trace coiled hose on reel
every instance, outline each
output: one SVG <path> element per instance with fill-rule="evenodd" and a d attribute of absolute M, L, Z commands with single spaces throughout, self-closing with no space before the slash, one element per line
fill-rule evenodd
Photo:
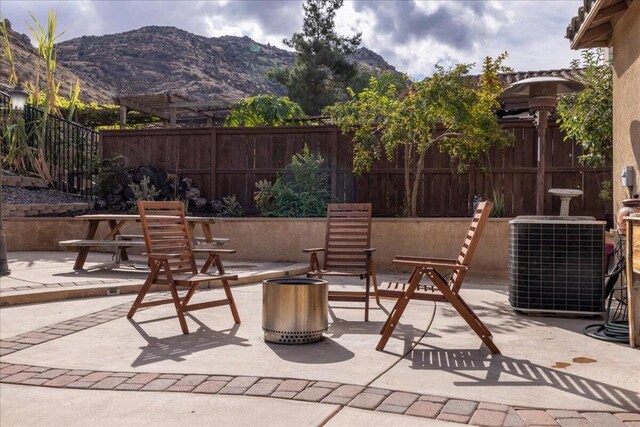
<path fill-rule="evenodd" d="M 615 266 L 605 277 L 605 296 L 607 299 L 607 305 L 606 309 L 607 315 L 605 322 L 601 324 L 592 324 L 585 327 L 584 330 L 585 335 L 601 340 L 610 342 L 625 343 L 629 343 L 629 336 L 628 315 L 627 311 L 625 279 L 624 272 L 626 264 L 623 239 L 621 239 L 616 250 L 618 261 Z M 621 286 L 617 288 L 615 286 L 619 281 Z M 617 306 L 611 308 L 615 300 Z"/>

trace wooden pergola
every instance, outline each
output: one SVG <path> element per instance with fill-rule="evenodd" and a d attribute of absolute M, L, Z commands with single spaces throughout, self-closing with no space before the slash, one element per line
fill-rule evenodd
<path fill-rule="evenodd" d="M 120 106 L 120 125 L 125 126 L 127 122 L 127 115 L 128 111 L 134 111 L 162 119 L 165 127 L 177 127 L 179 120 L 191 122 L 205 122 L 207 126 L 211 126 L 221 119 L 223 119 L 229 111 L 230 107 L 229 103 L 221 100 L 205 101 L 196 101 L 186 96 L 175 93 L 160 93 L 162 94 L 135 95 L 114 97 L 113 99 L 115 104 Z"/>

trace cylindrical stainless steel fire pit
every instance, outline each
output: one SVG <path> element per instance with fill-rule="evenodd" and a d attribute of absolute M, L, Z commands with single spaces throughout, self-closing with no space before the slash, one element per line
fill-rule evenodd
<path fill-rule="evenodd" d="M 263 280 L 263 307 L 262 322 L 265 341 L 288 344 L 300 344 L 314 342 L 320 340 L 328 328 L 328 282 L 320 279 L 294 278 Z"/>

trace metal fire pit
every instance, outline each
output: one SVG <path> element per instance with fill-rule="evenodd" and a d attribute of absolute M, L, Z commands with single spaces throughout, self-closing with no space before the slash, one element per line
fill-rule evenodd
<path fill-rule="evenodd" d="M 319 341 L 328 328 L 328 282 L 319 279 L 295 278 L 263 280 L 263 306 L 262 323 L 265 341 L 288 344 L 301 344 Z"/>

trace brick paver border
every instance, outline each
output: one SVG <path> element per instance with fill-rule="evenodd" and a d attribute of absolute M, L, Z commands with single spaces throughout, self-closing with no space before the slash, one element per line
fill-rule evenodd
<path fill-rule="evenodd" d="M 136 283 L 140 283 L 142 280 L 136 279 L 117 278 L 119 279 L 103 279 L 82 281 L 40 284 L 25 282 L 30 284 L 28 284 L 0 289 L 0 293 L 35 290 L 50 289 L 66 288 L 95 285 L 114 284 L 118 284 L 127 282 Z"/>
<path fill-rule="evenodd" d="M 358 385 L 300 379 L 217 375 L 75 370 L 2 362 L 1 357 L 120 318 L 128 312 L 131 304 L 127 303 L 55 324 L 0 341 L 0 382 L 4 383 L 59 388 L 151 392 L 174 392 L 267 397 L 330 404 L 480 426 L 530 426 L 535 425 L 578 426 L 615 426 L 640 427 L 640 413 L 621 412 L 553 410 L 513 406 L 404 392 Z"/>

